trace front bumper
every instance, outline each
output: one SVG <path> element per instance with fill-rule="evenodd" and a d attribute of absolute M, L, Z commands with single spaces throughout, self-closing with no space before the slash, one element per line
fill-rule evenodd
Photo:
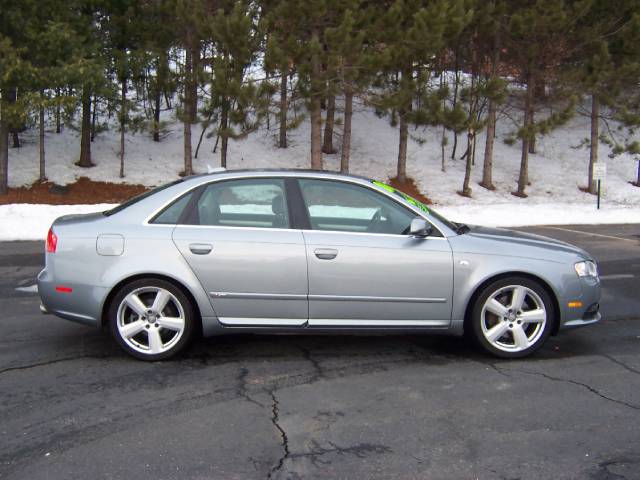
<path fill-rule="evenodd" d="M 593 324 L 598 322 L 601 318 L 600 310 L 601 288 L 600 278 L 596 277 L 585 277 L 579 279 L 580 286 L 579 288 L 580 294 L 569 297 L 564 299 L 564 311 L 563 320 L 560 326 L 560 330 L 569 329 Z M 568 302 L 580 301 L 583 307 L 577 308 L 569 308 Z"/>

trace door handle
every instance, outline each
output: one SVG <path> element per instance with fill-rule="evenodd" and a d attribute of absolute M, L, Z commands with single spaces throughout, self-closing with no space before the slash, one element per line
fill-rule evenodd
<path fill-rule="evenodd" d="M 211 252 L 213 247 L 209 244 L 194 244 L 189 244 L 189 248 L 192 253 L 198 255 L 205 255 Z"/>
<path fill-rule="evenodd" d="M 324 260 L 331 260 L 335 258 L 338 254 L 338 250 L 334 249 L 324 248 L 319 248 L 314 250 L 314 252 L 317 258 Z"/>

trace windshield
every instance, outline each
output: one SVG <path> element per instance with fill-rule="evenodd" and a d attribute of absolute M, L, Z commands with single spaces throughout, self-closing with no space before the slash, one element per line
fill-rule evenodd
<path fill-rule="evenodd" d="M 385 183 L 377 181 L 372 181 L 373 184 L 382 188 L 398 196 L 427 214 L 435 218 L 453 231 L 458 231 L 461 226 L 449 220 L 422 202 L 399 190 Z"/>
<path fill-rule="evenodd" d="M 117 213 L 142 200 L 152 195 L 172 186 L 184 181 L 184 179 L 179 179 L 174 181 L 160 186 L 147 191 L 124 202 L 117 206 L 102 213 L 106 216 L 110 216 Z"/>

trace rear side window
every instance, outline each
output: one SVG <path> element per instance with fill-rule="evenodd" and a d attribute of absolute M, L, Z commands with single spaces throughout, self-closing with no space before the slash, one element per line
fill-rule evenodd
<path fill-rule="evenodd" d="M 142 200 L 163 190 L 180 183 L 184 181 L 184 179 L 179 179 L 174 181 L 160 186 L 150 190 L 128 200 L 112 209 L 102 212 L 106 216 L 110 216 L 119 212 L 137 203 Z"/>
<path fill-rule="evenodd" d="M 193 191 L 185 195 L 184 195 L 175 201 L 158 215 L 151 223 L 156 224 L 168 224 L 173 225 L 177 224 L 184 210 L 195 193 Z"/>
<path fill-rule="evenodd" d="M 194 223 L 207 226 L 249 227 L 270 228 L 289 228 L 290 224 L 285 192 L 284 179 L 246 179 L 244 180 L 232 180 L 213 183 L 206 187 L 199 199 L 196 206 L 197 219 Z"/>

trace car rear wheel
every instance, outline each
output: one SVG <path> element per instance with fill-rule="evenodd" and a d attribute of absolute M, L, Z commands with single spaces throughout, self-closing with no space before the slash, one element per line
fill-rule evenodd
<path fill-rule="evenodd" d="M 129 354 L 139 359 L 152 361 L 170 358 L 185 348 L 193 337 L 195 330 L 195 324 L 193 307 L 185 294 L 173 284 L 163 280 L 149 278 L 133 281 L 120 289 L 113 299 L 108 312 L 111 331 L 117 343 Z"/>
<path fill-rule="evenodd" d="M 482 348 L 495 356 L 503 358 L 518 358 L 526 356 L 538 350 L 548 338 L 554 321 L 554 311 L 551 297 L 539 283 L 525 277 L 511 277 L 498 280 L 490 284 L 480 293 L 473 307 L 471 320 L 474 337 Z"/>

